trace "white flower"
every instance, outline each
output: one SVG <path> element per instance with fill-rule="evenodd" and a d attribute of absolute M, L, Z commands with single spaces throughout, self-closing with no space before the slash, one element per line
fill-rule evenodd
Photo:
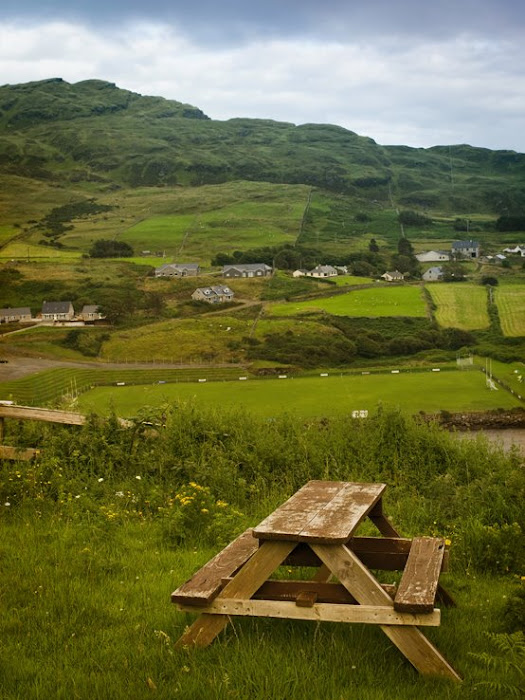
<path fill-rule="evenodd" d="M 10 502 L 6 501 L 4 504 L 4 506 L 9 507 L 11 505 Z"/>
<path fill-rule="evenodd" d="M 138 480 L 141 480 L 141 476 L 139 475 L 138 474 L 135 478 Z"/>
<path fill-rule="evenodd" d="M 124 496 L 124 492 L 122 491 L 118 491 L 115 493 L 115 497 L 116 496 L 120 498 L 123 498 Z"/>
<path fill-rule="evenodd" d="M 103 482 L 103 480 L 104 480 L 101 476 L 98 480 L 99 484 L 101 482 Z"/>
<path fill-rule="evenodd" d="M 79 494 L 75 496 L 75 499 L 79 499 L 81 497 L 80 494 Z"/>

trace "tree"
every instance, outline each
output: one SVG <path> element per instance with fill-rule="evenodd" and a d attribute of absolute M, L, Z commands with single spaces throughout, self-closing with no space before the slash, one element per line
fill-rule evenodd
<path fill-rule="evenodd" d="M 414 252 L 413 247 L 409 240 L 405 237 L 403 237 L 398 240 L 398 254 L 408 256 L 413 256 Z"/>
<path fill-rule="evenodd" d="M 368 248 L 370 252 L 376 253 L 379 252 L 379 247 L 375 239 L 376 238 L 372 238 L 369 243 L 369 244 Z"/>
<path fill-rule="evenodd" d="M 490 276 L 483 276 L 481 279 L 481 284 L 484 285 L 493 286 L 497 286 L 499 282 L 497 278 L 498 277 Z"/>
<path fill-rule="evenodd" d="M 94 242 L 89 252 L 90 256 L 94 258 L 123 257 L 129 257 L 133 256 L 133 248 L 125 242 L 112 240 L 100 239 Z"/>

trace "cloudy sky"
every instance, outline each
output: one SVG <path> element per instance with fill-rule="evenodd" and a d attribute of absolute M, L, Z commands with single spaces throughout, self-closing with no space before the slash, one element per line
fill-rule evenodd
<path fill-rule="evenodd" d="M 117 86 L 148 95 L 158 95 L 196 105 L 212 118 L 257 117 L 297 123 L 328 123 L 341 125 L 384 144 L 423 146 L 464 143 L 495 149 L 512 149 L 525 153 L 525 2 L 519 0 L 276 0 L 42 0 L 0 0 L 0 85 L 60 76 L 71 83 L 92 77 L 116 82 Z"/>

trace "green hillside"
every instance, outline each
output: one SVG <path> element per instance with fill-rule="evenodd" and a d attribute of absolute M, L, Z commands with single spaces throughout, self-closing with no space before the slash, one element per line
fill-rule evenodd
<path fill-rule="evenodd" d="M 59 244 L 85 251 L 94 238 L 121 236 L 140 247 L 150 240 L 162 247 L 166 242 L 159 216 L 191 217 L 172 221 L 174 238 L 170 253 L 177 253 L 182 237 L 202 225 L 216 229 L 207 233 L 231 253 L 242 228 L 248 235 L 238 243 L 239 249 L 294 240 L 334 253 L 364 248 L 371 235 L 382 245 L 391 246 L 400 235 L 399 211 L 408 210 L 425 214 L 428 218 L 404 233 L 434 247 L 444 240 L 465 237 L 465 230 L 489 245 L 494 239 L 494 221 L 498 215 L 521 211 L 525 189 L 525 155 L 509 151 L 493 151 L 467 146 L 439 146 L 428 149 L 384 146 L 339 126 L 289 123 L 251 119 L 211 120 L 198 108 L 157 97 L 145 97 L 96 79 L 71 84 L 59 79 L 0 87 L 0 245 L 13 236 L 33 244 Z M 268 224 L 268 202 L 289 200 L 291 191 L 282 187 L 301 186 L 290 212 L 271 211 Z M 250 194 L 238 188 L 233 202 L 229 183 L 252 183 Z M 265 234 L 260 239 L 249 231 L 259 228 L 258 218 L 264 219 Z M 498 242 L 514 241 L 513 232 L 497 233 Z M 243 213 L 237 209 L 245 196 L 253 206 Z M 209 187 L 196 196 L 196 187 Z M 213 192 L 209 186 L 226 187 Z"/>

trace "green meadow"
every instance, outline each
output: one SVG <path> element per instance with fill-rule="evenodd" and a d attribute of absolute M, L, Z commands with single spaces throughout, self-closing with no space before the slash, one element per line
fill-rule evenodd
<path fill-rule="evenodd" d="M 437 309 L 434 314 L 439 326 L 446 328 L 452 327 L 467 330 L 476 330 L 488 328 L 490 324 L 487 307 L 487 290 L 483 286 L 464 283 L 453 283 L 449 284 L 429 284 L 427 288 Z"/>
<path fill-rule="evenodd" d="M 525 285 L 509 285 L 500 285 L 495 291 L 495 300 L 498 310 L 499 317 L 503 335 L 509 337 L 520 337 L 525 336 Z"/>
<path fill-rule="evenodd" d="M 285 413 L 306 417 L 337 416 L 350 414 L 354 410 L 374 411 L 378 405 L 400 408 L 404 413 L 415 414 L 421 411 L 436 413 L 441 410 L 456 411 L 478 411 L 499 408 L 510 408 L 522 404 L 505 390 L 492 391 L 486 388 L 485 377 L 481 372 L 450 371 L 446 372 L 431 372 L 426 372 L 353 376 L 332 374 L 326 377 L 310 377 L 219 382 L 210 382 L 140 386 L 98 387 L 79 396 L 78 407 L 82 412 L 110 413 L 113 409 L 121 416 L 135 416 L 146 406 L 159 406 L 165 404 L 190 403 L 198 407 L 232 408 L 237 407 L 259 416 L 270 417 Z"/>
<path fill-rule="evenodd" d="M 300 302 L 292 302 L 268 305 L 268 313 L 277 316 L 294 316 L 299 314 L 323 312 L 334 315 L 358 317 L 380 317 L 389 316 L 422 317 L 426 316 L 426 304 L 420 287 L 412 286 L 399 286 L 393 287 L 379 286 L 322 298 Z"/>

